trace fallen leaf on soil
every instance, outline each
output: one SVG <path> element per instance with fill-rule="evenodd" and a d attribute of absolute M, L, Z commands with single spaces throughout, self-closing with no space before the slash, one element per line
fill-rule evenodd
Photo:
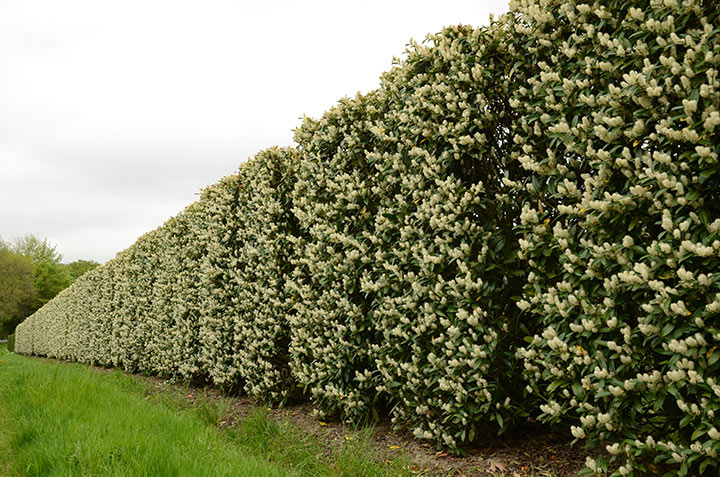
<path fill-rule="evenodd" d="M 503 463 L 501 461 L 497 461 L 491 460 L 488 467 L 489 472 L 503 472 L 507 471 L 507 466 Z"/>
<path fill-rule="evenodd" d="M 398 449 L 401 447 L 396 445 L 392 445 L 388 447 L 390 448 L 388 449 Z"/>

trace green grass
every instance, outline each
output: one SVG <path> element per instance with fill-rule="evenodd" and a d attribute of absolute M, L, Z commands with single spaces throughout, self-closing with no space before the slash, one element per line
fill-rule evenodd
<path fill-rule="evenodd" d="M 244 447 L 252 451 L 253 455 L 261 456 L 290 465 L 302 475 L 335 477 L 370 476 L 407 476 L 414 475 L 409 470 L 409 459 L 401 455 L 391 463 L 379 461 L 373 454 L 372 429 L 348 430 L 342 434 L 342 442 L 338 446 L 329 448 L 314 437 L 300 431 L 287 422 L 272 419 L 264 408 L 257 408 L 234 432 L 234 438 Z"/>
<path fill-rule="evenodd" d="M 272 476 L 373 476 L 410 475 L 406 462 L 399 460 L 390 466 L 371 455 L 369 431 L 349 432 L 343 444 L 331 449 L 318 440 L 284 422 L 272 419 L 266 411 L 258 410 L 233 429 L 222 431 L 215 427 L 229 406 L 226 402 L 208 400 L 191 409 L 170 393 L 163 393 L 148 397 L 146 384 L 120 372 L 102 373 L 84 365 L 46 362 L 8 353 L 3 345 L 0 349 L 0 476 Z"/>

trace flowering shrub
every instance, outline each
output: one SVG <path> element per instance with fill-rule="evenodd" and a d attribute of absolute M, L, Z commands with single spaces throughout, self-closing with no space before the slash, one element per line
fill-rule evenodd
<path fill-rule="evenodd" d="M 521 249 L 530 274 L 520 307 L 542 322 L 544 330 L 517 354 L 524 359 L 529 392 L 545 399 L 541 416 L 547 422 L 570 421 L 574 438 L 604 447 L 615 467 L 614 475 L 627 475 L 636 470 L 657 474 L 663 464 L 681 475 L 696 475 L 717 467 L 720 444 L 716 412 L 720 410 L 718 313 L 720 309 L 718 169 L 720 26 L 715 2 L 655 0 L 636 2 L 515 2 L 518 20 L 513 23 L 517 51 L 528 52 L 513 68 L 515 86 L 512 104 L 519 118 L 515 157 L 533 177 L 523 201 Z M 606 456 L 587 461 L 591 471 L 603 472 L 609 467 Z"/>
<path fill-rule="evenodd" d="M 720 266 L 720 222 L 718 161 L 720 21 L 715 3 L 705 0 L 594 1 L 514 0 L 509 14 L 485 28 L 451 27 L 408 50 L 406 58 L 384 76 L 377 91 L 341 101 L 320 119 L 306 119 L 296 132 L 297 148 L 264 150 L 233 175 L 204 190 L 199 200 L 102 266 L 85 275 L 17 328 L 15 350 L 190 379 L 203 379 L 279 403 L 307 394 L 321 412 L 358 423 L 388 411 L 397 425 L 411 428 L 416 436 L 453 449 L 471 440 L 488 424 L 503 433 L 529 414 L 568 426 L 576 440 L 601 450 L 585 472 L 699 474 L 717 471 L 720 425 L 714 413 L 720 411 Z"/>
<path fill-rule="evenodd" d="M 290 369 L 291 318 L 294 302 L 288 282 L 292 274 L 294 253 L 293 239 L 297 226 L 297 220 L 290 211 L 290 193 L 295 182 L 297 155 L 292 149 L 271 148 L 258 154 L 239 170 L 239 207 L 235 231 L 238 244 L 237 263 L 231 264 L 230 271 L 231 280 L 236 287 L 234 318 L 234 361 L 248 394 L 273 402 L 283 403 L 290 398 L 298 397 L 300 393 Z"/>
<path fill-rule="evenodd" d="M 478 426 L 491 421 L 502 429 L 512 426 L 523 414 L 511 399 L 518 377 L 511 372 L 518 322 L 512 296 L 521 291 L 522 273 L 515 267 L 517 246 L 512 224 L 521 211 L 510 198 L 514 193 L 502 180 L 504 169 L 520 167 L 506 163 L 505 146 L 511 144 L 507 107 L 507 83 L 497 82 L 496 68 L 503 71 L 504 37 L 501 31 L 456 27 L 439 34 L 431 47 L 413 46 L 406 61 L 385 75 L 380 90 L 342 101 L 319 120 L 307 120 L 295 134 L 301 159 L 293 199 L 300 229 L 293 287 L 299 299 L 291 324 L 293 370 L 321 410 L 351 420 L 364 419 L 384 406 L 391 406 L 396 423 L 413 427 L 417 436 L 452 447 L 473 439 Z M 485 62 L 494 65 L 484 71 Z"/>
<path fill-rule="evenodd" d="M 383 336 L 376 346 L 382 381 L 380 388 L 392 398 L 394 422 L 412 427 L 415 435 L 455 449 L 461 442 L 472 441 L 481 427 L 490 424 L 502 431 L 513 427 L 525 413 L 516 393 L 518 377 L 513 371 L 515 342 L 528 332 L 518 332 L 518 310 L 514 305 L 525 277 L 516 264 L 518 247 L 513 226 L 521 211 L 513 198 L 515 194 L 502 180 L 507 171 L 520 167 L 509 161 L 512 119 L 508 112 L 509 83 L 501 75 L 508 65 L 507 37 L 504 24 L 493 24 L 488 30 L 452 26 L 431 39 L 428 46 L 413 45 L 404 62 L 385 76 L 380 90 L 391 107 L 380 126 L 380 135 L 389 145 L 371 155 L 380 179 L 373 190 L 381 199 L 375 215 L 373 242 L 378 243 L 374 269 L 363 277 L 363 290 L 376 296 L 373 314 Z"/>
<path fill-rule="evenodd" d="M 374 148 L 377 127 L 374 123 L 383 117 L 385 107 L 375 93 L 353 99 L 344 99 L 319 120 L 306 119 L 295 133 L 300 157 L 295 187 L 292 192 L 292 212 L 298 223 L 298 232 L 294 238 L 296 250 L 291 286 L 294 311 L 291 321 L 291 347 L 292 369 L 300 385 L 307 390 L 320 412 L 337 415 L 346 420 L 355 422 L 365 419 L 383 403 L 375 388 L 378 384 L 374 353 L 370 345 L 377 343 L 381 332 L 371 314 L 372 296 L 362 291 L 361 278 L 373 266 L 373 256 L 376 246 L 372 241 L 373 211 L 378 203 L 371 190 L 375 179 L 373 166 L 369 154 Z"/>
<path fill-rule="evenodd" d="M 196 237 L 204 243 L 204 249 L 200 249 L 204 254 L 201 264 L 201 298 L 198 304 L 201 316 L 199 334 L 201 366 L 212 382 L 224 388 L 240 387 L 240 371 L 236 365 L 235 350 L 235 317 L 237 313 L 237 302 L 238 284 L 234 277 L 233 270 L 238 265 L 239 247 L 238 230 L 240 226 L 235 224 L 240 220 L 239 198 L 241 189 L 241 179 L 239 174 L 223 178 L 217 186 L 206 189 L 201 200 L 205 199 L 208 205 L 204 210 L 204 218 L 201 222 L 202 230 L 196 230 Z"/>

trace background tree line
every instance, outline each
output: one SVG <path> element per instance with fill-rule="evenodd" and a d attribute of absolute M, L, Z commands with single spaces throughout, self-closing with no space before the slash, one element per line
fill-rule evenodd
<path fill-rule="evenodd" d="M 17 325 L 71 284 L 81 275 L 99 265 L 96 261 L 78 260 L 68 264 L 62 263 L 62 256 L 48 240 L 31 234 L 6 242 L 0 239 L 0 338 L 4 338 L 14 330 Z"/>

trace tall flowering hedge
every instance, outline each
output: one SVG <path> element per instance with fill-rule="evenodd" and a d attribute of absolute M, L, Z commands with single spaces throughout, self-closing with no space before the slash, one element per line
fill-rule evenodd
<path fill-rule="evenodd" d="M 198 336 L 200 344 L 200 358 L 201 366 L 209 380 L 219 386 L 227 389 L 241 387 L 239 370 L 235 358 L 235 323 L 233 318 L 237 313 L 236 309 L 238 285 L 234 277 L 234 270 L 238 264 L 240 242 L 238 236 L 239 197 L 241 192 L 240 175 L 233 175 L 224 178 L 215 186 L 205 190 L 201 199 L 206 199 L 207 205 L 204 209 L 204 219 L 200 222 L 202 229 L 196 231 L 196 238 L 202 241 L 203 247 L 199 247 L 203 254 L 201 280 L 201 300 L 195 305 L 200 308 L 201 324 Z"/>
<path fill-rule="evenodd" d="M 374 211 L 377 207 L 378 200 L 373 188 L 377 179 L 371 157 L 378 141 L 376 132 L 387 108 L 377 91 L 368 95 L 343 100 L 318 120 L 307 119 L 295 133 L 300 158 L 295 186 L 292 192 L 292 213 L 297 220 L 298 232 L 294 238 L 296 250 L 291 286 L 294 313 L 290 320 L 292 369 L 300 384 L 310 395 L 322 413 L 337 415 L 349 421 L 363 420 L 383 406 L 383 396 L 378 394 L 376 388 L 379 384 L 372 345 L 378 343 L 382 333 L 372 315 L 373 296 L 363 289 L 362 278 L 379 265 L 374 256 L 376 248 L 373 232 Z"/>
<path fill-rule="evenodd" d="M 513 24 L 518 51 L 527 52 L 513 67 L 515 90 L 512 105 L 519 119 L 515 140 L 519 147 L 515 157 L 531 175 L 533 186 L 524 197 L 521 246 L 530 276 L 519 306 L 542 323 L 543 330 L 517 354 L 524 359 L 529 391 L 545 399 L 541 416 L 546 422 L 570 421 L 575 438 L 603 447 L 618 466 L 615 475 L 628 475 L 636 468 L 655 475 L 666 465 L 683 475 L 717 471 L 720 425 L 715 414 L 720 408 L 720 338 L 718 314 L 720 310 L 720 223 L 718 157 L 720 110 L 720 24 L 716 2 L 656 0 L 633 2 L 515 2 L 516 20 Z M 587 464 L 602 473 L 609 461 L 604 456 Z"/>
<path fill-rule="evenodd" d="M 239 206 L 237 227 L 238 252 L 237 263 L 231 265 L 231 279 L 237 288 L 233 300 L 235 307 L 232 312 L 234 337 L 233 345 L 234 361 L 242 380 L 244 389 L 249 394 L 269 401 L 282 403 L 299 396 L 301 392 L 291 371 L 290 352 L 292 328 L 290 324 L 295 304 L 289 283 L 293 269 L 294 248 L 293 241 L 297 227 L 297 219 L 292 215 L 290 194 L 296 180 L 297 154 L 291 149 L 272 148 L 262 152 L 241 168 L 238 174 Z"/>
<path fill-rule="evenodd" d="M 392 399 L 395 423 L 410 426 L 416 436 L 452 447 L 471 440 L 488 424 L 502 431 L 513 428 L 524 415 L 524 407 L 517 392 L 519 375 L 513 372 L 515 347 L 528 330 L 519 333 L 518 310 L 514 304 L 522 287 L 524 273 L 516 266 L 518 246 L 513 226 L 521 213 L 513 192 L 502 180 L 507 172 L 519 168 L 510 161 L 512 116 L 508 114 L 509 82 L 500 75 L 508 66 L 508 32 L 503 24 L 495 24 L 488 29 L 450 27 L 424 47 L 414 45 L 404 62 L 384 77 L 381 89 L 391 107 L 379 133 L 388 145 L 372 155 L 379 178 L 377 190 L 381 200 L 375 215 L 374 240 L 378 245 L 375 270 L 365 277 L 365 288 L 376 296 L 374 315 L 383 336 L 376 348 L 383 389 Z"/>
<path fill-rule="evenodd" d="M 586 473 L 698 475 L 717 472 L 720 446 L 720 345 L 720 183 L 718 172 L 720 101 L 718 73 L 720 25 L 717 3 L 707 0 L 576 1 L 514 0 L 509 14 L 483 28 L 451 27 L 408 49 L 405 59 L 383 76 L 378 90 L 342 100 L 319 119 L 306 119 L 295 133 L 297 148 L 263 150 L 233 175 L 204 190 L 198 201 L 101 267 L 85 275 L 17 328 L 16 351 L 216 383 L 276 403 L 308 397 L 320 412 L 358 423 L 388 412 L 396 425 L 439 445 L 456 449 L 490 428 L 500 433 L 513 429 L 528 416 L 567 426 L 576 440 L 598 450 Z"/>
<path fill-rule="evenodd" d="M 500 24 L 488 29 L 450 27 L 432 40 L 432 46 L 412 45 L 406 60 L 384 76 L 379 90 L 343 101 L 318 120 L 308 119 L 296 132 L 300 161 L 293 199 L 300 230 L 293 287 L 299 301 L 291 322 L 293 369 L 321 411 L 357 421 L 391 408 L 396 424 L 410 427 L 416 436 L 451 447 L 473 440 L 480 427 L 491 423 L 502 431 L 512 428 L 524 415 L 518 373 L 513 373 L 515 349 L 522 337 L 514 300 L 522 289 L 523 273 L 516 267 L 518 246 L 512 224 L 519 220 L 520 208 L 513 199 L 517 194 L 502 181 L 506 170 L 520 168 L 509 161 L 511 115 L 507 115 L 509 83 L 496 74 L 506 68 L 508 29 Z"/>

